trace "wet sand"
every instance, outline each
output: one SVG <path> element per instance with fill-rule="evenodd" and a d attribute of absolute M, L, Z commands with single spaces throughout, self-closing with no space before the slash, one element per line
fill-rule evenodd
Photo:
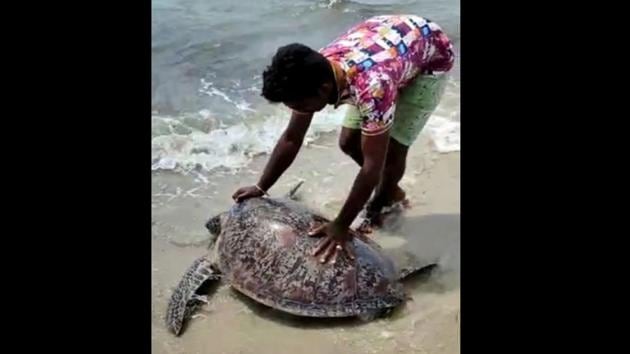
<path fill-rule="evenodd" d="M 438 261 L 441 267 L 428 278 L 421 277 L 405 284 L 413 299 L 388 317 L 365 323 L 354 319 L 328 320 L 293 317 L 256 304 L 223 285 L 211 296 L 210 303 L 199 311 L 182 336 L 177 338 L 166 331 L 163 320 L 166 305 L 172 289 L 191 262 L 205 252 L 208 235 L 204 225 L 208 218 L 232 206 L 230 196 L 238 186 L 255 183 L 268 156 L 257 157 L 248 167 L 235 173 L 216 171 L 210 174 L 184 176 L 170 173 L 154 173 L 152 180 L 152 345 L 154 353 L 294 353 L 459 353 L 459 334 L 460 294 L 459 290 L 460 256 L 459 208 L 460 182 L 459 153 L 439 154 L 433 152 L 431 141 L 423 135 L 410 151 L 407 172 L 402 182 L 413 207 L 401 215 L 389 219 L 385 229 L 371 235 L 382 245 L 397 263 L 404 263 L 407 251 L 420 261 Z M 281 196 L 300 179 L 306 180 L 299 195 L 304 203 L 330 217 L 339 210 L 358 170 L 350 158 L 343 155 L 336 146 L 336 134 L 330 134 L 303 149 L 293 165 L 270 191 L 271 196 Z"/>

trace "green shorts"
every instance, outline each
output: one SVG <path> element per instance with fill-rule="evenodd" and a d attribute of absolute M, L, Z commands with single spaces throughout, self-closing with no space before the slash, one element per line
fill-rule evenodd
<path fill-rule="evenodd" d="M 396 105 L 396 109 L 393 124 L 390 130 L 390 136 L 400 143 L 406 146 L 411 146 L 417 138 L 427 121 L 438 105 L 446 86 L 448 74 L 442 74 L 440 75 L 422 75 L 417 78 L 400 92 Z M 342 122 L 342 126 L 351 129 L 360 129 L 362 120 L 358 110 L 355 106 L 350 106 Z"/>

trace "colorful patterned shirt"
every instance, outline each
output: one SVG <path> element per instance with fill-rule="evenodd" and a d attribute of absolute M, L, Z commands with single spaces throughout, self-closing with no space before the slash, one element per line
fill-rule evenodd
<path fill-rule="evenodd" d="M 419 74 L 447 72 L 453 67 L 454 57 L 451 43 L 438 25 L 422 17 L 407 15 L 377 16 L 355 26 L 320 51 L 329 60 L 339 63 L 346 73 L 347 89 L 341 95 L 340 103 L 348 103 L 357 106 L 363 120 L 361 129 L 364 135 L 378 135 L 387 131 L 393 123 L 397 97 L 399 89 L 403 88 Z"/>

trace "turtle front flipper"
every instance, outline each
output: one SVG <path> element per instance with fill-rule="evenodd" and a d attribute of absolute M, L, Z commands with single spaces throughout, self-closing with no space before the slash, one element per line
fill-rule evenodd
<path fill-rule="evenodd" d="M 300 180 L 296 185 L 291 188 L 289 192 L 285 195 L 285 198 L 291 200 L 296 201 L 299 199 L 297 195 L 297 192 L 304 182 L 304 180 Z"/>
<path fill-rule="evenodd" d="M 200 304 L 207 302 L 206 298 L 202 293 L 209 283 L 220 279 L 221 274 L 217 267 L 205 256 L 196 260 L 187 270 L 177 287 L 174 291 L 169 302 L 166 315 L 166 325 L 170 331 L 179 336 L 182 330 L 184 323 L 189 319 Z"/>

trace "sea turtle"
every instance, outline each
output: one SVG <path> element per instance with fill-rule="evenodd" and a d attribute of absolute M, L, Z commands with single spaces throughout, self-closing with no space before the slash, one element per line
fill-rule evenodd
<path fill-rule="evenodd" d="M 352 245 L 355 255 L 355 261 L 341 255 L 335 263 L 323 264 L 311 254 L 319 239 L 306 236 L 313 223 L 328 221 L 291 199 L 252 198 L 235 205 L 228 211 L 211 218 L 206 225 L 212 236 L 209 253 L 193 262 L 174 291 L 167 308 L 166 322 L 168 329 L 176 335 L 180 335 L 184 323 L 200 304 L 208 302 L 204 293 L 211 282 L 223 279 L 239 292 L 263 304 L 295 315 L 311 317 L 349 317 L 356 316 L 366 319 L 372 318 L 401 304 L 406 298 L 400 280 L 418 271 L 433 268 L 434 264 L 409 268 L 398 272 L 394 265 L 377 244 L 364 236 L 353 238 Z M 295 194 L 296 187 L 291 191 L 290 196 Z"/>

